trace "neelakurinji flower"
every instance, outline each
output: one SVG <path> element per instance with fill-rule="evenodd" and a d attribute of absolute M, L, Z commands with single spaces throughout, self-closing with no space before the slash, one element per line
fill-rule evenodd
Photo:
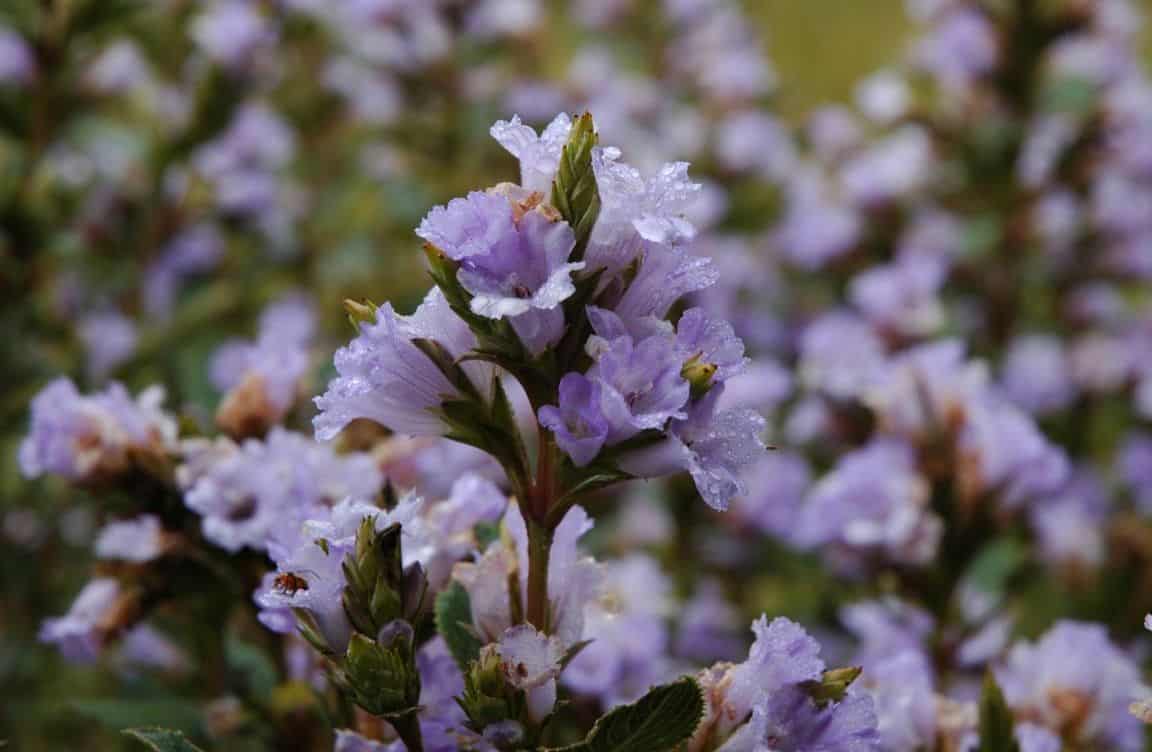
<path fill-rule="evenodd" d="M 217 411 L 217 423 L 232 436 L 237 437 L 259 434 L 282 419 L 296 399 L 309 365 L 309 350 L 315 327 L 315 315 L 309 301 L 301 296 L 289 296 L 268 306 L 261 316 L 258 336 L 255 341 L 232 340 L 222 345 L 214 354 L 211 365 L 211 375 L 214 385 L 225 395 Z"/>
<path fill-rule="evenodd" d="M 430 338 L 442 343 L 455 358 L 466 354 L 474 344 L 474 337 L 465 323 L 454 315 L 438 289 L 433 289 L 411 316 L 400 316 L 388 303 L 377 309 L 375 322 L 361 323 L 359 336 L 335 354 L 337 376 L 329 384 L 325 393 L 314 400 L 321 413 L 314 420 L 317 438 L 331 440 L 351 421 L 360 418 L 372 420 L 397 432 L 416 436 L 445 434 L 446 426 L 436 411 L 444 401 L 460 395 L 459 389 L 449 381 L 432 360 L 411 341 L 417 338 Z M 490 367 L 476 362 L 463 365 L 476 391 L 488 392 Z"/>
<path fill-rule="evenodd" d="M 20 467 L 26 477 L 34 478 L 44 474 L 56 474 L 78 483 L 106 480 L 131 470 L 135 456 L 162 457 L 175 450 L 176 422 L 161 409 L 165 391 L 160 387 L 152 387 L 133 399 L 120 383 L 112 383 L 105 391 L 88 396 L 80 394 L 71 380 L 61 377 L 48 385 L 32 400 L 30 432 L 21 445 L 19 452 Z"/>
<path fill-rule="evenodd" d="M 336 455 L 329 446 L 317 443 L 303 435 L 275 427 L 265 440 L 248 439 L 237 447 L 223 445 L 196 458 L 181 474 L 185 484 L 185 504 L 201 516 L 204 535 L 215 544 L 233 552 L 245 547 L 268 551 L 275 556 L 283 547 L 292 545 L 302 523 L 348 497 L 369 498 L 378 493 L 383 483 L 383 477 L 370 456 L 362 453 Z"/>
<path fill-rule="evenodd" d="M 498 190 L 486 193 L 473 192 L 466 198 L 452 200 L 447 206 L 434 208 L 419 226 L 417 234 L 459 264 L 458 281 L 472 295 L 470 306 L 473 313 L 493 319 L 509 318 L 521 339 L 534 355 L 557 342 L 564 330 L 564 315 L 559 305 L 576 291 L 570 275 L 584 268 L 584 263 L 567 261 L 575 243 L 572 229 L 555 212 L 540 204 L 538 195 L 503 195 Z"/>
<path fill-rule="evenodd" d="M 1005 660 L 995 671 L 1008 704 L 1018 717 L 1026 718 L 1056 734 L 1070 744 L 1121 750 L 1139 750 L 1144 745 L 1144 729 L 1140 721 L 1129 713 L 1129 704 L 1149 694 L 1136 664 L 1108 639 L 1105 628 L 1101 625 L 1061 620 L 1035 642 L 1022 642 L 1014 645 Z M 1088 660 L 1073 660 L 1070 656 L 1083 656 Z"/>

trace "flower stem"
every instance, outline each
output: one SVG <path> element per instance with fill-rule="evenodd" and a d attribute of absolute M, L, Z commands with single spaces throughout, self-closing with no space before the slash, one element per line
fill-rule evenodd
<path fill-rule="evenodd" d="M 557 482 L 555 457 L 556 447 L 552 434 L 539 425 L 538 436 L 536 477 L 524 513 L 528 537 L 528 580 L 525 619 L 543 633 L 550 632 L 549 616 L 548 577 L 550 553 L 555 525 L 549 522 L 549 512 L 556 501 Z"/>
<path fill-rule="evenodd" d="M 410 713 L 397 718 L 389 719 L 396 732 L 409 752 L 423 752 L 422 736 L 417 713 Z"/>
<path fill-rule="evenodd" d="M 548 579 L 550 552 L 553 536 L 553 530 L 533 520 L 527 520 L 529 570 L 528 575 L 526 620 L 540 631 L 546 633 L 550 631 L 549 616 Z"/>

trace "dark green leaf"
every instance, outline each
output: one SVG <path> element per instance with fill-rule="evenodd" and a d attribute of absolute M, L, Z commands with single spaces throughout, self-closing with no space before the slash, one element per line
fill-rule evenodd
<path fill-rule="evenodd" d="M 229 634 L 225 647 L 227 663 L 230 669 L 240 681 L 244 689 L 249 695 L 259 698 L 267 698 L 278 684 L 278 673 L 274 664 L 262 650 Z"/>
<path fill-rule="evenodd" d="M 463 671 L 467 672 L 469 665 L 479 654 L 482 644 L 480 640 L 473 631 L 470 598 L 463 586 L 455 581 L 436 597 L 435 610 L 435 620 L 438 633 L 443 637 L 450 651 Z"/>
<path fill-rule="evenodd" d="M 564 752 L 665 752 L 688 740 L 694 732 L 704 712 L 704 701 L 701 689 L 694 679 L 685 677 L 675 682 L 654 688 L 635 703 L 616 708 L 598 720 L 584 742 L 563 748 Z"/>
<path fill-rule="evenodd" d="M 126 729 L 142 723 L 168 726 L 191 731 L 199 727 L 201 720 L 201 706 L 197 703 L 176 698 L 151 700 L 143 699 L 104 699 L 76 700 L 68 703 L 68 707 L 80 714 L 98 721 L 109 728 L 119 730 Z"/>
<path fill-rule="evenodd" d="M 1015 737 L 1013 716 L 991 671 L 987 671 L 984 680 L 979 709 L 979 746 L 977 752 L 1019 752 L 1019 746 Z"/>
<path fill-rule="evenodd" d="M 200 748 L 190 742 L 182 732 L 169 729 L 154 727 L 142 727 L 138 728 L 127 729 L 123 733 L 140 741 L 157 752 L 200 752 Z"/>

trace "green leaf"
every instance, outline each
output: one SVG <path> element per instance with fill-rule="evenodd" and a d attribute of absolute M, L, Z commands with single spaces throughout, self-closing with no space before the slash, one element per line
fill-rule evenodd
<path fill-rule="evenodd" d="M 435 606 L 435 620 L 438 633 L 443 637 L 462 671 L 467 672 L 470 663 L 478 657 L 482 644 L 472 629 L 472 618 L 469 594 L 460 583 L 454 582 L 437 596 Z"/>
<path fill-rule="evenodd" d="M 571 262 L 582 260 L 591 233 L 599 214 L 601 203 L 591 158 L 597 139 L 591 114 L 586 112 L 573 122 L 568 141 L 563 148 L 556 176 L 552 186 L 551 203 L 572 228 L 575 236 L 575 245 L 570 257 Z"/>
<path fill-rule="evenodd" d="M 1019 752 L 1019 746 L 1015 737 L 1013 716 L 996 681 L 992 672 L 988 671 L 985 676 L 979 707 L 979 746 L 976 752 Z"/>
<path fill-rule="evenodd" d="M 998 597 L 1002 595 L 1010 579 L 1028 559 L 1028 550 L 1020 541 L 1010 538 L 1001 538 L 990 543 L 982 549 L 967 571 L 966 579 L 979 590 Z"/>
<path fill-rule="evenodd" d="M 191 743 L 181 731 L 156 727 L 140 727 L 123 730 L 123 733 L 142 742 L 158 752 L 201 752 L 201 748 Z"/>
<path fill-rule="evenodd" d="M 75 700 L 67 703 L 67 707 L 84 716 L 94 719 L 110 729 L 124 730 L 142 723 L 160 725 L 191 731 L 199 728 L 202 717 L 201 706 L 197 703 L 177 698 L 167 699 L 101 699 Z"/>
<path fill-rule="evenodd" d="M 688 740 L 695 731 L 703 715 L 705 706 L 701 688 L 692 677 L 685 677 L 673 683 L 656 687 L 635 703 L 616 708 L 598 720 L 584 742 L 562 748 L 564 752 L 665 752 Z"/>
<path fill-rule="evenodd" d="M 157 752 L 201 752 L 201 748 L 191 743 L 182 732 L 158 727 L 141 727 L 124 730 L 124 734 L 140 741 Z"/>
<path fill-rule="evenodd" d="M 262 698 L 268 697 L 279 683 L 278 671 L 273 663 L 263 651 L 251 644 L 243 641 L 233 635 L 229 635 L 225 645 L 225 653 L 228 667 L 240 680 L 245 691 L 253 697 Z"/>

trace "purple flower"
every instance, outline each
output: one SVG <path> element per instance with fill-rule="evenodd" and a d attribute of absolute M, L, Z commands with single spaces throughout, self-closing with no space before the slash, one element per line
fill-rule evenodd
<path fill-rule="evenodd" d="M 1048 441 L 1030 417 L 1002 400 L 990 395 L 967 406 L 965 425 L 960 436 L 960 450 L 966 459 L 965 472 L 970 474 L 961 480 L 972 492 L 997 491 L 1006 507 L 1015 507 L 1055 492 L 1066 482 L 1069 471 L 1069 461 L 1062 449 Z"/>
<path fill-rule="evenodd" d="M 743 719 L 763 697 L 770 697 L 788 686 L 818 678 L 826 666 L 820 656 L 820 646 L 801 626 L 785 618 L 777 618 L 769 622 L 766 616 L 762 616 L 751 625 L 755 640 L 749 652 L 747 660 L 731 669 L 731 685 L 724 701 L 732 718 Z"/>
<path fill-rule="evenodd" d="M 666 438 L 656 445 L 627 454 L 620 460 L 623 469 L 640 477 L 654 477 L 687 470 L 691 475 L 698 491 L 705 502 L 715 509 L 725 511 L 732 497 L 748 493 L 740 474 L 764 452 L 763 434 L 766 424 L 764 418 L 753 410 L 740 408 L 718 412 L 717 407 L 724 390 L 722 385 L 716 385 L 690 409 L 686 418 L 672 421 Z"/>
<path fill-rule="evenodd" d="M 521 168 L 521 186 L 530 191 L 537 191 L 547 195 L 558 166 L 562 149 L 568 138 L 571 127 L 571 118 L 565 114 L 559 114 L 539 135 L 529 126 L 522 124 L 518 116 L 514 116 L 511 121 L 499 121 L 491 127 L 491 136 L 519 161 Z"/>
<path fill-rule="evenodd" d="M 612 445 L 627 439 L 644 430 L 663 428 L 669 419 L 687 417 L 683 409 L 688 401 L 690 386 L 681 375 L 683 363 L 671 338 L 657 335 L 645 338 L 637 343 L 630 336 L 624 335 L 607 342 L 587 375 L 588 379 L 598 383 L 600 388 L 600 409 L 608 427 L 606 443 Z"/>
<path fill-rule="evenodd" d="M 727 116 L 718 126 L 716 152 L 719 160 L 727 169 L 741 171 L 749 170 L 755 171 L 771 181 L 781 178 L 794 166 L 796 160 L 795 147 L 787 130 L 777 119 L 758 111 L 751 110 L 738 112 Z"/>
<path fill-rule="evenodd" d="M 1037 537 L 1040 556 L 1048 562 L 1060 566 L 1096 568 L 1105 557 L 1107 521 L 1110 510 L 1109 495 L 1101 479 L 1089 469 L 1080 469 L 1062 490 L 1050 495 L 1045 494 L 1029 510 L 1030 523 Z"/>
<path fill-rule="evenodd" d="M 1020 336 L 1011 343 L 1004 357 L 1001 381 L 1007 396 L 1020 407 L 1034 414 L 1045 414 L 1062 409 L 1068 405 L 1075 396 L 1075 388 L 1071 382 L 1066 355 L 1062 342 L 1056 336 L 1035 334 Z"/>
<path fill-rule="evenodd" d="M 943 13 L 940 18 L 934 20 L 932 30 L 916 47 L 913 57 L 919 66 L 937 78 L 946 89 L 965 89 L 976 79 L 991 70 L 996 64 L 1000 55 L 995 30 L 986 16 L 974 8 L 961 6 Z"/>
<path fill-rule="evenodd" d="M 104 559 L 116 559 L 139 563 L 147 562 L 161 555 L 166 547 L 165 534 L 158 517 L 151 515 L 142 515 L 134 519 L 112 522 L 105 525 L 97 536 L 94 547 L 95 556 Z"/>
<path fill-rule="evenodd" d="M 695 226 L 685 217 L 701 187 L 690 179 L 687 174 L 688 164 L 683 162 L 664 164 L 652 177 L 646 178 L 636 169 L 618 160 L 619 151 L 611 148 L 598 148 L 593 150 L 592 160 L 602 205 L 590 238 L 586 258 L 589 270 L 606 269 L 606 278 L 618 274 L 640 255 L 646 256 L 660 252 L 682 256 L 682 245 L 696 236 Z M 690 291 L 684 288 L 678 295 Z"/>
<path fill-rule="evenodd" d="M 564 671 L 564 684 L 578 693 L 596 696 L 605 708 L 636 699 L 651 686 L 670 676 L 672 667 L 667 659 L 668 631 L 665 620 L 671 610 L 670 583 L 655 560 L 642 554 L 635 554 L 620 560 L 605 562 L 605 589 L 601 596 L 587 606 L 584 639 L 593 641 L 579 652 Z"/>
<path fill-rule="evenodd" d="M 942 522 L 928 507 L 928 482 L 917 473 L 914 454 L 911 447 L 898 441 L 880 439 L 862 449 L 843 455 L 832 472 L 819 480 L 810 491 L 799 518 L 795 538 L 800 545 L 813 548 L 829 546 L 829 553 L 847 556 L 849 563 L 861 555 L 878 554 L 891 561 L 906 564 L 926 564 L 934 557 L 942 530 Z"/>
<path fill-rule="evenodd" d="M 1005 661 L 995 672 L 1008 704 L 1018 717 L 1026 717 L 1060 735 L 1072 746 L 1134 752 L 1144 748 L 1144 732 L 1142 723 L 1128 712 L 1129 704 L 1148 693 L 1137 665 L 1108 639 L 1106 630 L 1102 625 L 1061 620 L 1035 643 L 1021 642 L 1013 646 Z"/>
<path fill-rule="evenodd" d="M 332 439 L 353 419 L 371 419 L 397 432 L 413 435 L 441 435 L 446 429 L 437 411 L 444 400 L 459 398 L 460 394 L 431 360 L 410 341 L 414 338 L 435 338 L 456 358 L 472 349 L 475 341 L 466 324 L 452 313 L 440 291 L 434 288 L 414 314 L 408 317 L 397 315 L 388 303 L 379 308 L 375 322 L 360 324 L 360 335 L 335 353 L 335 365 L 338 376 L 330 382 L 324 394 L 314 400 L 321 413 L 314 420 L 317 438 L 326 441 Z M 480 393 L 488 392 L 490 368 L 477 363 L 464 365 Z"/>
<path fill-rule="evenodd" d="M 842 700 L 820 707 L 798 686 L 787 686 L 763 698 L 753 709 L 752 719 L 721 747 L 717 752 L 879 752 L 881 748 L 873 702 L 869 695 L 850 689 Z"/>
<path fill-rule="evenodd" d="M 744 484 L 748 489 L 748 493 L 733 499 L 732 512 L 740 519 L 759 530 L 787 540 L 791 535 L 805 495 L 812 481 L 812 472 L 808 462 L 801 454 L 785 451 L 773 451 L 764 453 L 742 476 Z"/>
<path fill-rule="evenodd" d="M 96 661 L 111 630 L 108 618 L 121 594 L 120 582 L 111 578 L 98 578 L 90 581 L 80 592 L 65 616 L 44 620 L 39 633 L 40 641 L 56 645 L 65 659 L 71 662 L 84 663 Z"/>
<path fill-rule="evenodd" d="M 840 183 L 846 197 L 857 206 L 869 208 L 895 200 L 907 197 L 923 188 L 931 176 L 933 158 L 931 142 L 925 128 L 909 125 L 902 127 L 880 142 L 850 159 L 840 170 Z"/>
<path fill-rule="evenodd" d="M 680 611 L 674 651 L 677 656 L 698 661 L 735 661 L 744 651 L 745 642 L 741 636 L 740 615 L 736 607 L 725 598 L 721 585 L 717 580 L 706 580 L 697 586 L 696 590 Z"/>
<path fill-rule="evenodd" d="M 495 642 L 512 624 L 510 581 L 520 588 L 520 603 L 526 602 L 528 563 L 527 527 L 517 505 L 511 505 L 504 517 L 501 539 L 494 541 L 476 561 L 458 563 L 453 571 L 453 578 L 464 586 L 471 598 L 473 625 L 480 636 L 488 642 Z M 595 561 L 580 554 L 576 543 L 593 525 L 584 509 L 576 505 L 569 511 L 556 529 L 550 554 L 548 588 L 553 632 L 565 647 L 570 647 L 583 637 L 585 608 L 600 590 L 603 576 Z"/>
<path fill-rule="evenodd" d="M 840 609 L 840 618 L 844 625 L 860 641 L 860 647 L 853 660 L 867 670 L 905 652 L 923 653 L 935 627 L 935 619 L 927 612 L 909 603 L 893 598 L 857 602 Z"/>
<path fill-rule="evenodd" d="M 131 357 L 137 348 L 138 336 L 135 322 L 118 312 L 108 311 L 89 315 L 79 324 L 79 335 L 85 346 L 87 359 L 86 368 L 90 378 L 98 382 L 102 381 L 119 365 Z"/>
<path fill-rule="evenodd" d="M 346 729 L 336 729 L 333 752 L 406 752 L 402 742 L 387 744 L 371 740 L 352 730 Z"/>
<path fill-rule="evenodd" d="M 511 685 L 517 689 L 524 690 L 529 717 L 537 723 L 552 713 L 557 697 L 557 687 L 556 682 L 561 670 L 561 661 L 564 655 L 565 647 L 557 637 L 540 633 L 531 624 L 520 624 L 506 630 L 494 647 L 499 658 L 502 671 Z"/>
<path fill-rule="evenodd" d="M 965 362 L 965 345 L 957 340 L 948 339 L 917 346 L 904 351 L 891 359 L 875 377 L 865 396 L 865 402 L 875 411 L 884 430 L 915 441 L 930 436 L 935 432 L 952 429 L 964 421 L 969 404 L 987 395 L 987 370 L 982 362 Z"/>
<path fill-rule="evenodd" d="M 850 298 L 869 320 L 886 330 L 912 337 L 930 334 L 939 329 L 944 322 L 944 314 L 938 295 L 947 270 L 939 259 L 922 254 L 910 255 L 899 258 L 895 263 L 874 267 L 855 277 L 850 286 Z"/>
<path fill-rule="evenodd" d="M 1132 433 L 1125 440 L 1116 458 L 1117 471 L 1122 481 L 1128 486 L 1138 507 L 1146 514 L 1152 514 L 1152 435 L 1145 433 Z"/>
<path fill-rule="evenodd" d="M 863 231 L 863 222 L 857 211 L 833 198 L 829 180 L 823 176 L 802 171 L 788 184 L 786 207 L 783 215 L 773 234 L 775 244 L 781 248 L 791 262 L 803 269 L 814 270 L 849 252 L 858 242 Z"/>
<path fill-rule="evenodd" d="M 203 223 L 186 228 L 167 242 L 159 259 L 152 264 L 146 272 L 143 294 L 145 311 L 151 316 L 168 317 L 180 287 L 188 277 L 208 271 L 217 264 L 224 251 L 224 242 L 219 231 L 214 225 Z"/>
<path fill-rule="evenodd" d="M 572 230 L 566 223 L 540 209 L 527 209 L 517 220 L 514 204 L 506 197 L 497 193 L 472 192 L 466 199 L 453 199 L 447 206 L 434 208 L 422 222 L 416 233 L 459 263 L 458 281 L 473 296 L 469 306 L 475 314 L 495 319 L 509 318 L 530 351 L 537 354 L 556 342 L 563 333 L 563 312 L 558 305 L 576 291 L 570 274 L 585 267 L 583 262 L 566 262 L 575 242 Z"/>
<path fill-rule="evenodd" d="M 277 576 L 256 592 L 255 601 L 262 609 L 272 609 L 274 613 L 286 608 L 306 610 L 314 618 L 329 646 L 337 652 L 345 650 L 351 631 L 342 602 L 342 594 L 346 584 L 343 568 L 344 558 L 355 549 L 356 532 L 365 518 L 372 519 L 376 530 L 380 531 L 395 523 L 400 523 L 404 540 L 405 567 L 415 561 L 408 549 L 410 540 L 418 544 L 424 532 L 417 516 L 424 502 L 411 494 L 400 500 L 396 508 L 387 512 L 372 504 L 349 498 L 299 526 L 294 543 L 271 552 L 277 564 Z M 265 621 L 266 626 L 273 626 L 277 623 Z"/>
<path fill-rule="evenodd" d="M 226 427 L 233 422 L 227 418 L 241 418 L 256 411 L 269 413 L 260 416 L 264 425 L 278 422 L 287 412 L 295 400 L 309 365 L 309 348 L 315 325 L 315 315 L 310 302 L 301 296 L 291 296 L 270 305 L 261 316 L 258 338 L 254 341 L 232 340 L 218 349 L 212 358 L 211 373 L 213 384 L 226 395 L 218 414 L 218 422 Z"/>
<path fill-rule="evenodd" d="M 256 50 L 271 43 L 275 37 L 267 21 L 254 4 L 240 0 L 217 0 L 194 19 L 191 28 L 191 35 L 196 44 L 210 59 L 230 67 L 239 67 L 251 62 L 251 58 Z"/>
<path fill-rule="evenodd" d="M 24 84 L 31 80 L 36 72 L 36 66 L 33 51 L 23 37 L 6 27 L 0 27 L 0 86 L 7 84 Z"/>
<path fill-rule="evenodd" d="M 717 370 L 713 377 L 716 382 L 723 382 L 742 373 L 750 361 L 744 355 L 744 343 L 735 333 L 733 327 L 728 322 L 711 317 L 700 307 L 685 310 L 676 325 L 676 344 L 684 361 L 695 360 L 701 363 L 715 366 Z"/>
<path fill-rule="evenodd" d="M 187 471 L 185 501 L 188 507 L 202 516 L 205 538 L 232 552 L 247 547 L 268 551 L 275 557 L 287 547 L 294 545 L 301 523 L 349 496 L 372 498 L 382 485 L 382 476 L 370 455 L 355 453 L 336 455 L 328 445 L 319 444 L 304 436 L 276 427 L 264 441 L 248 440 L 236 450 L 209 457 L 205 467 Z"/>
<path fill-rule="evenodd" d="M 1020 752 L 1061 752 L 1063 745 L 1059 736 L 1052 731 L 1036 724 L 1025 723 L 1016 724 L 1015 733 L 1016 740 L 1020 747 Z"/>
<path fill-rule="evenodd" d="M 81 395 L 70 380 L 61 377 L 47 385 L 31 402 L 31 430 L 20 446 L 19 459 L 25 477 L 33 478 L 48 473 L 60 475 L 72 481 L 90 481 L 125 472 L 131 466 L 133 452 L 165 453 L 174 447 L 176 432 L 175 421 L 160 409 L 165 394 L 160 387 L 152 387 L 133 400 L 121 384 L 113 383 L 105 391 L 88 396 Z"/>
<path fill-rule="evenodd" d="M 718 273 L 710 259 L 694 256 L 685 252 L 646 242 L 641 257 L 639 271 L 618 302 L 611 306 L 612 311 L 622 320 L 629 331 L 648 325 L 650 321 L 664 319 L 673 304 L 685 295 L 705 289 L 716 282 Z"/>
<path fill-rule="evenodd" d="M 568 373 L 559 384 L 559 407 L 549 405 L 541 407 L 538 413 L 539 423 L 554 434 L 558 446 L 571 458 L 574 465 L 582 467 L 590 463 L 600 451 L 608 437 L 609 425 L 601 410 L 602 400 L 600 383 L 589 379 L 578 373 Z"/>
<path fill-rule="evenodd" d="M 800 378 L 811 388 L 818 389 L 836 399 L 847 400 L 861 397 L 879 379 L 886 361 L 884 345 L 868 323 L 852 314 L 834 311 L 821 316 L 806 327 L 801 337 L 799 371 Z"/>
<path fill-rule="evenodd" d="M 437 589 L 449 579 L 453 565 L 478 548 L 474 528 L 481 523 L 497 523 L 504 514 L 509 504 L 508 496 L 491 481 L 474 473 L 468 472 L 458 477 L 452 486 L 449 498 L 429 506 L 425 518 L 429 534 L 420 547 L 407 551 L 423 563 L 430 588 Z"/>
<path fill-rule="evenodd" d="M 881 750 L 911 750 L 934 747 L 938 733 L 937 704 L 931 667 L 925 655 L 918 650 L 906 650 L 869 664 L 860 678 L 864 692 L 870 695 L 874 703 Z"/>

